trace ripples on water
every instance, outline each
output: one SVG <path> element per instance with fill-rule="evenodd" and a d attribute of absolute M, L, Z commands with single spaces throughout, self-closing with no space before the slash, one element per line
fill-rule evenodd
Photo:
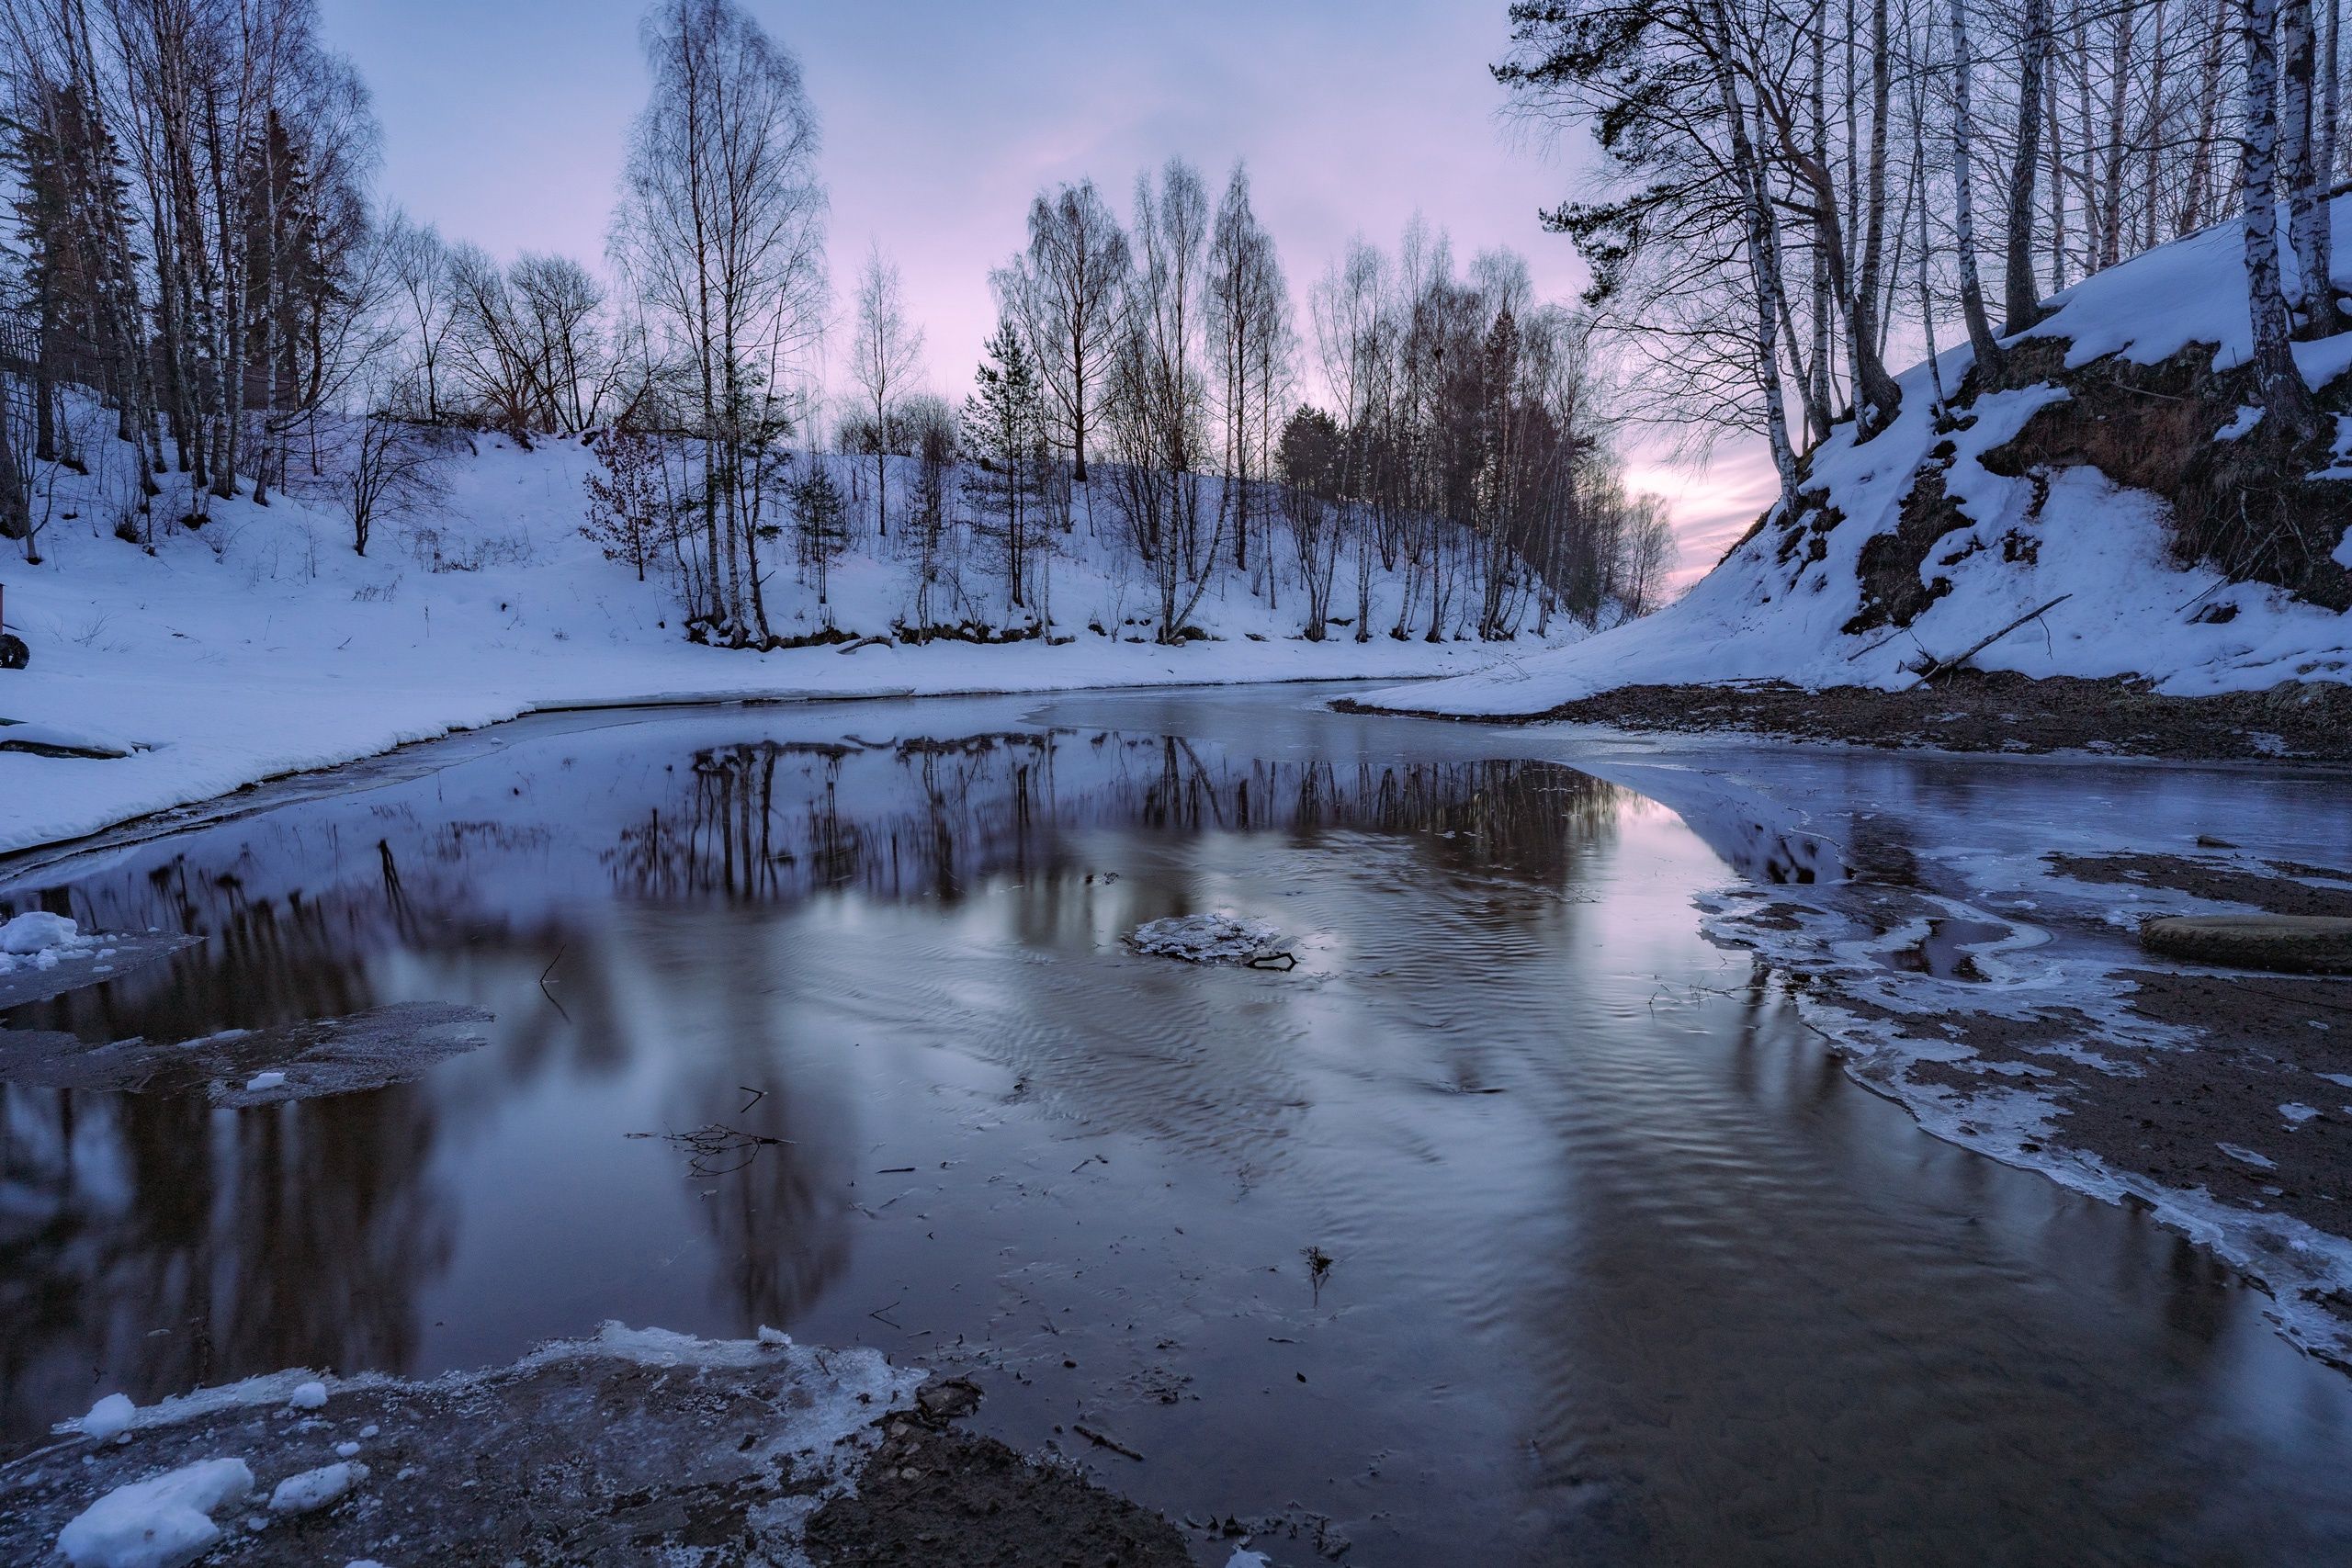
<path fill-rule="evenodd" d="M 291 1364 L 421 1373 L 495 1362 L 608 1317 L 738 1337 L 763 1324 L 974 1371 L 990 1392 L 982 1424 L 1025 1449 L 1081 1420 L 1148 1456 L 1105 1478 L 1179 1517 L 1283 1517 L 1354 1542 L 1351 1562 L 2316 1562 L 2346 1558 L 2348 1385 L 2266 1331 L 2258 1299 L 2168 1233 L 1933 1141 L 1849 1082 L 1744 958 L 1702 942 L 1690 898 L 1735 874 L 1800 881 L 1840 870 L 1816 843 L 1702 838 L 1655 802 L 1552 761 L 1480 755 L 1476 733 L 1297 715 L 1245 745 L 1177 705 L 1094 701 L 744 711 L 531 727 L 447 767 L 59 863 L 0 896 L 105 929 L 187 931 L 204 942 L 110 984 L 8 1012 L 6 1027 L 165 1042 L 427 1000 L 489 1010 L 489 1044 L 404 1086 L 252 1111 L 214 1111 L 200 1093 L 0 1089 L 0 1424 L 19 1446 L 116 1386 L 141 1399 Z M 1143 920 L 1220 907 L 1272 920 L 1295 941 L 1295 973 L 1204 970 L 1129 953 L 1119 938 Z M 656 1134 L 714 1123 L 779 1140 L 706 1176 Z M 1306 1248 L 1337 1259 L 1318 1287 Z"/>

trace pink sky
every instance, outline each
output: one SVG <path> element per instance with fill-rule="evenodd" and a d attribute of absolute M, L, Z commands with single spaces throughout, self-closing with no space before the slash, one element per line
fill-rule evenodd
<path fill-rule="evenodd" d="M 1178 153 L 1197 164 L 1216 189 L 1237 155 L 1249 159 L 1259 213 L 1276 238 L 1297 298 L 1353 231 L 1388 247 L 1416 209 L 1452 233 L 1458 256 L 1505 244 L 1527 256 L 1540 294 L 1572 297 L 1585 275 L 1567 241 L 1541 231 L 1535 213 L 1566 193 L 1570 172 L 1559 145 L 1535 143 L 1502 119 L 1503 96 L 1486 72 L 1506 44 L 1504 6 L 1448 0 L 1203 0 L 1178 6 L 887 0 L 829 4 L 746 0 L 754 17 L 799 56 L 823 128 L 835 286 L 844 291 L 871 241 L 901 266 L 934 390 L 960 397 L 992 320 L 986 272 L 1023 243 L 1026 203 L 1038 187 L 1090 174 L 1121 211 L 1136 172 Z M 600 265 L 627 126 L 645 97 L 634 0 L 322 0 L 328 39 L 354 58 L 373 90 L 384 131 L 383 192 L 421 218 L 504 257 L 525 249 L 562 251 Z M 1747 448 L 1725 448 L 1702 471 L 1667 466 L 1637 446 L 1634 479 L 1674 500 L 1685 581 L 1704 570 L 1758 512 L 1769 489 L 1769 467 Z"/>

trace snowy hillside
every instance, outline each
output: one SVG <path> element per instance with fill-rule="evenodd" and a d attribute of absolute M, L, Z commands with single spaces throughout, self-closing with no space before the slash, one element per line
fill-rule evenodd
<path fill-rule="evenodd" d="M 2250 334 L 2239 229 L 2227 223 L 2114 266 L 2055 298 L 2045 321 L 2010 343 L 1997 386 L 1979 386 L 1964 342 L 1936 366 L 1953 406 L 1942 415 L 1928 365 L 1905 375 L 1900 419 L 1867 443 L 1848 423 L 1809 457 L 1794 516 L 1771 512 L 1684 599 L 1661 613 L 1578 643 L 1441 682 L 1378 694 L 1373 705 L 1460 716 L 1537 714 L 1622 686 L 1778 681 L 1805 687 L 1905 688 L 1926 662 L 1952 660 L 2014 625 L 1972 659 L 1975 668 L 2036 676 L 2143 677 L 2165 693 L 2190 696 L 2352 677 L 2352 417 L 2339 411 L 2333 452 L 2264 453 L 2256 410 L 2245 405 Z M 2352 410 L 2352 333 L 2296 346 L 2296 357 L 2326 410 Z M 2352 197 L 2334 204 L 2339 255 L 2352 238 Z"/>
<path fill-rule="evenodd" d="M 62 840 L 290 771 L 331 765 L 535 709 L 715 698 L 781 698 L 1437 674 L 1473 671 L 1497 657 L 1492 644 L 1392 639 L 1396 579 L 1375 583 L 1374 638 L 1301 639 L 1303 604 L 1283 582 L 1272 603 L 1227 564 L 1189 619 L 1208 639 L 1159 646 L 1149 626 L 1150 586 L 1111 537 L 1116 513 L 1098 495 L 1096 538 L 1082 511 L 1046 569 L 1052 636 L 1002 644 L 813 646 L 763 653 L 695 646 L 682 637 L 674 592 L 608 559 L 580 531 L 593 453 L 576 440 L 548 440 L 527 453 L 488 434 L 451 462 L 447 502 L 409 521 L 380 523 L 365 558 L 353 553 L 349 523 L 320 495 L 217 501 L 199 527 L 165 521 L 187 504 L 187 480 L 174 474 L 157 502 L 154 551 L 116 535 L 130 478 L 109 421 L 85 402 L 76 408 L 89 475 L 61 468 L 36 503 L 38 566 L 11 550 L 0 566 L 6 626 L 30 647 L 30 668 L 0 673 L 0 853 Z M 768 589 L 771 623 L 786 639 L 826 630 L 887 637 L 907 615 L 911 577 L 893 541 L 865 541 L 831 566 L 825 606 L 796 575 L 787 537 Z M 968 613 L 1008 626 L 1001 596 L 977 560 L 965 569 Z M 128 753 L 104 759 L 51 755 L 60 746 Z M 1555 641 L 1582 629 L 1555 615 Z M 854 458 L 825 458 L 849 482 Z"/>

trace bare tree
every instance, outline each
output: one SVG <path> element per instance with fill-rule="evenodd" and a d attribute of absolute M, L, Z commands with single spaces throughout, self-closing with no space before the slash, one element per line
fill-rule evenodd
<path fill-rule="evenodd" d="M 413 346 L 425 419 L 435 423 L 441 419 L 440 389 L 446 349 L 456 318 L 447 248 L 433 225 L 417 223 L 398 208 L 392 209 L 382 225 L 380 240 L 401 311 L 403 333 Z"/>
<path fill-rule="evenodd" d="M 610 346 L 604 322 L 605 289 L 578 261 L 561 255 L 524 253 L 508 272 L 523 355 L 536 387 L 545 428 L 568 432 L 582 430 L 596 423 L 610 374 Z"/>
<path fill-rule="evenodd" d="M 655 85 L 631 132 L 621 205 L 612 228 L 611 252 L 692 377 L 702 464 L 699 502 L 704 520 L 706 599 L 689 617 L 689 631 L 741 647 L 768 638 L 752 489 L 753 448 L 795 415 L 787 378 L 821 327 L 826 289 L 823 241 L 826 199 L 814 167 L 820 135 L 795 57 L 773 42 L 733 0 L 662 0 L 644 24 L 643 43 Z"/>
<path fill-rule="evenodd" d="M 449 367 L 474 398 L 490 423 L 527 449 L 545 404 L 537 355 L 530 329 L 505 272 L 481 248 L 467 243 L 450 250 L 447 275 L 453 298 L 454 326 L 447 344 Z"/>
<path fill-rule="evenodd" d="M 2000 366 L 2000 352 L 1986 310 L 1979 270 L 1973 202 L 1975 130 L 1972 78 L 1973 62 L 1966 0 L 1949 0 L 1953 90 L 1953 130 L 1954 241 L 1962 311 L 1980 377 L 1990 377 Z"/>
<path fill-rule="evenodd" d="M 1087 450 L 1095 402 L 1120 331 L 1131 260 L 1128 239 L 1090 179 L 1035 197 L 1028 217 L 1029 244 L 1025 258 L 1001 277 L 999 294 L 1018 306 L 1046 390 L 1058 444 L 1070 455 L 1077 483 L 1088 482 Z"/>
<path fill-rule="evenodd" d="M 2051 0 L 2024 0 L 2021 29 L 2016 141 L 2009 181 L 2005 257 L 2005 336 L 2024 331 L 2040 318 L 2040 292 L 2033 278 L 2034 197 L 2041 148 L 2045 79 L 2052 45 Z"/>
<path fill-rule="evenodd" d="M 1216 215 L 1206 264 L 1205 338 L 1212 390 L 1223 425 L 1222 446 L 1226 479 L 1219 510 L 1231 509 L 1236 568 L 1248 570 L 1252 478 L 1271 467 L 1271 404 L 1284 379 L 1291 342 L 1289 296 L 1272 237 L 1259 222 L 1251 207 L 1246 166 L 1237 161 Z"/>
<path fill-rule="evenodd" d="M 851 373 L 865 400 L 865 411 L 871 417 L 875 464 L 876 533 L 887 537 L 887 460 L 893 448 L 892 423 L 922 357 L 923 333 L 907 321 L 899 268 L 885 257 L 877 243 L 871 247 L 859 278 L 854 334 L 851 351 Z"/>
<path fill-rule="evenodd" d="M 334 423 L 322 471 L 306 484 L 341 510 L 351 529 L 355 554 L 365 556 L 378 523 L 419 516 L 445 505 L 448 492 L 447 474 L 450 435 L 439 427 L 418 424 L 399 412 L 413 394 L 387 379 L 377 383 L 360 412 Z"/>
<path fill-rule="evenodd" d="M 1196 170 L 1173 158 L 1164 166 L 1157 190 L 1148 175 L 1137 177 L 1134 233 L 1136 269 L 1127 287 L 1129 306 L 1113 371 L 1107 415 L 1119 468 L 1119 493 L 1130 536 L 1153 576 L 1158 600 L 1158 639 L 1179 641 L 1213 574 L 1224 513 L 1208 517 L 1202 504 L 1199 471 L 1204 444 L 1204 389 L 1196 356 L 1202 327 L 1204 254 L 1208 236 L 1208 204 Z"/>

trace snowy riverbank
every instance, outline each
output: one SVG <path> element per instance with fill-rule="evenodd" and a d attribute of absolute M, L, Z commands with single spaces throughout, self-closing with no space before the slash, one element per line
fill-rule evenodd
<path fill-rule="evenodd" d="M 1773 511 L 1682 599 L 1656 615 L 1563 649 L 1535 652 L 1441 684 L 1373 694 L 1366 705 L 1463 717 L 1544 715 L 1627 686 L 1701 687 L 1780 682 L 1802 689 L 1909 690 L 1924 663 L 1947 660 L 2032 677 L 2135 678 L 2173 697 L 2256 693 L 2290 682 L 2352 682 L 2352 412 L 2336 412 L 2333 447 L 2297 486 L 2276 469 L 2229 470 L 2260 416 L 2237 400 L 2251 344 L 2239 228 L 2233 221 L 2145 253 L 2052 298 L 2050 316 L 2009 344 L 2010 362 L 1992 387 L 1979 387 L 1965 344 L 1903 375 L 1901 415 L 1869 441 L 1845 423 L 1804 460 L 1794 517 Z M 2241 525 L 2211 517 L 2216 496 L 2296 491 L 2293 524 L 2312 557 L 2299 592 L 2274 560 L 2269 581 L 2216 567 L 2201 534 Z M 2326 409 L 2346 410 L 2352 333 L 2294 345 L 2297 361 Z M 2352 244 L 2352 197 L 2335 203 L 2339 256 Z"/>
<path fill-rule="evenodd" d="M 447 508 L 423 525 L 382 528 L 365 558 L 351 552 L 346 526 L 328 507 L 288 497 L 217 502 L 202 527 L 160 526 L 153 554 L 114 536 L 109 500 L 125 478 L 107 442 L 85 444 L 101 460 L 92 476 L 62 475 L 38 565 L 0 562 L 6 626 L 31 647 L 31 668 L 0 677 L 0 854 L 57 842 L 290 772 L 327 767 L 537 710 L 695 701 L 777 700 L 1352 678 L 1402 679 L 1475 672 L 1499 657 L 1495 644 L 1394 639 L 1394 587 L 1375 595 L 1374 637 L 1304 641 L 1292 594 L 1269 603 L 1227 568 L 1191 619 L 1209 638 L 1162 647 L 1139 625 L 1148 593 L 1110 542 L 1077 533 L 1054 568 L 1055 640 L 805 648 L 758 654 L 685 642 L 668 588 L 639 581 L 579 536 L 581 482 L 594 458 L 575 441 L 520 453 L 488 438 L 454 466 Z M 825 609 L 784 570 L 772 592 L 783 634 L 814 631 L 829 613 L 843 630 L 887 633 L 907 587 L 905 563 L 879 547 L 836 564 Z M 83 743 L 120 757 L 58 757 L 13 748 Z M 173 478 L 158 513 L 187 499 L 184 480 Z"/>

